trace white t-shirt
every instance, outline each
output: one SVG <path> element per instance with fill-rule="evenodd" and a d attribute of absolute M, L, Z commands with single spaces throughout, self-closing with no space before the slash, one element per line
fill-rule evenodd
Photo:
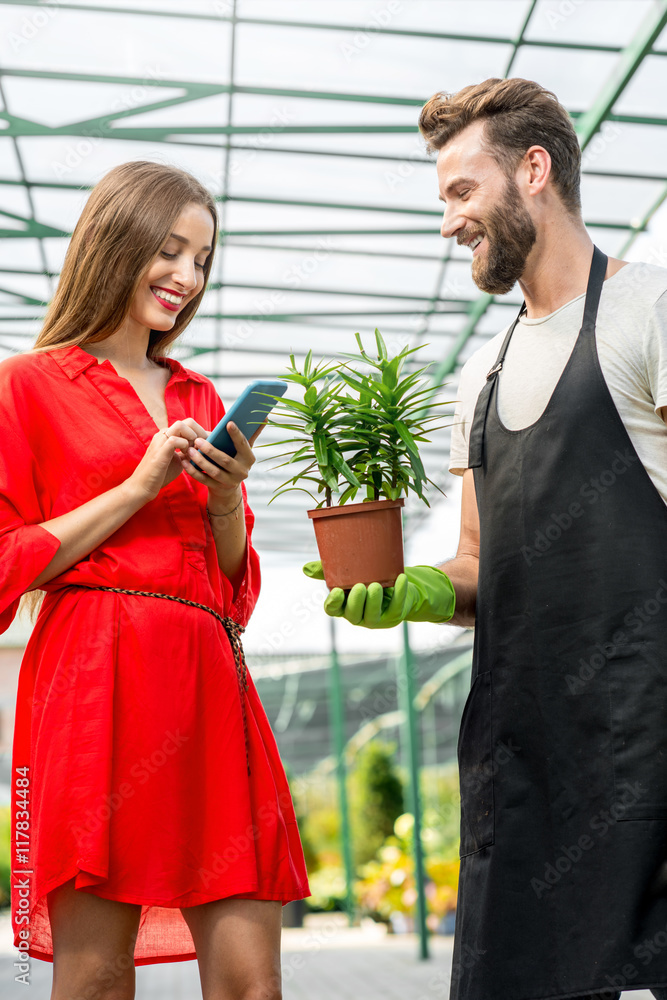
<path fill-rule="evenodd" d="M 667 504 L 667 426 L 658 412 L 659 408 L 667 405 L 667 268 L 641 262 L 629 262 L 603 283 L 596 324 L 596 340 L 601 369 L 612 397 L 639 457 L 663 499 Z M 531 319 L 522 316 L 512 335 L 497 387 L 499 417 L 510 430 L 522 429 L 535 422 L 543 412 L 572 351 L 582 323 L 585 297 L 583 293 L 547 316 Z M 509 326 L 489 340 L 462 367 L 451 441 L 450 472 L 461 476 L 468 466 L 468 444 L 477 398 L 499 353 Z"/>

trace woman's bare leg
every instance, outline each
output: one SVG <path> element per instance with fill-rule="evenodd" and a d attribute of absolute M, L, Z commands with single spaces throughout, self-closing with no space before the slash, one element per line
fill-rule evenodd
<path fill-rule="evenodd" d="M 135 993 L 134 949 L 141 913 L 141 905 L 108 900 L 74 888 L 74 878 L 48 893 L 47 900 L 53 943 L 54 965 L 51 1000 L 133 1000 Z"/>
<path fill-rule="evenodd" d="M 280 940 L 283 904 L 279 901 L 230 898 L 211 902 L 181 909 L 195 943 L 204 1000 L 281 1000 Z"/>

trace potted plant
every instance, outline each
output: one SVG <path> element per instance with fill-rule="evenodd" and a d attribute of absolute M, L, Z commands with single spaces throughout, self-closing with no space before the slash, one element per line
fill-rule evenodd
<path fill-rule="evenodd" d="M 359 332 L 355 334 L 360 353 L 342 355 L 347 361 L 314 363 L 310 350 L 300 371 L 292 354 L 285 379 L 302 388 L 302 400 L 282 397 L 267 422 L 289 434 L 277 444 L 285 447 L 279 467 L 298 465 L 298 470 L 275 491 L 271 501 L 292 489 L 307 492 L 317 505 L 306 513 L 313 521 L 327 587 L 348 589 L 358 582 L 392 586 L 404 567 L 401 510 L 410 489 L 429 505 L 424 489 L 428 482 L 441 492 L 426 474 L 419 452 L 419 444 L 429 440 L 427 435 L 440 428 L 433 425 L 441 418 L 441 407 L 449 404 L 436 399 L 441 386 L 434 386 L 422 378 L 430 364 L 404 375 L 403 370 L 407 358 L 422 347 L 406 347 L 392 358 L 378 329 L 374 330 L 378 354 L 374 358 L 365 351 Z M 353 502 L 361 494 L 361 502 Z"/>

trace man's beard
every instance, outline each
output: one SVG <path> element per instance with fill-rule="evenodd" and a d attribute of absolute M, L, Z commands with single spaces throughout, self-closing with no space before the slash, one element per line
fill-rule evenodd
<path fill-rule="evenodd" d="M 489 212 L 485 230 L 488 245 L 485 254 L 472 259 L 472 277 L 478 287 L 484 292 L 495 295 L 504 295 L 511 290 L 524 271 L 527 258 L 536 240 L 537 234 L 534 224 L 520 197 L 517 186 L 513 179 L 508 179 L 499 204 Z"/>

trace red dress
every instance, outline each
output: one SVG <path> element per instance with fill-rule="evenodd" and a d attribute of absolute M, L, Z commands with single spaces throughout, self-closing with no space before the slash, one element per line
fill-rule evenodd
<path fill-rule="evenodd" d="M 192 938 L 179 908 L 232 896 L 288 901 L 309 896 L 307 875 L 290 792 L 272 732 L 251 678 L 243 696 L 226 630 L 209 612 L 169 600 L 83 589 L 82 583 L 169 594 L 201 603 L 245 625 L 259 596 L 259 559 L 250 541 L 254 517 L 244 499 L 248 541 L 245 571 L 237 595 L 220 570 L 206 510 L 207 488 L 183 472 L 87 556 L 43 587 L 48 592 L 23 657 L 19 678 L 12 770 L 12 918 L 15 946 L 23 948 L 29 930 L 29 955 L 53 961 L 46 893 L 75 876 L 75 888 L 107 898 L 142 904 L 135 965 L 197 958 Z M 10 358 L 0 363 L 0 414 L 7 439 L 0 453 L 0 631 L 5 631 L 16 614 L 19 598 L 54 557 L 60 540 L 38 524 L 71 510 L 129 478 L 158 428 L 133 388 L 112 366 L 76 346 Z M 225 413 L 212 381 L 169 358 L 161 359 L 172 371 L 164 396 L 169 422 L 191 416 L 209 431 Z M 241 697 L 245 702 L 250 777 L 248 776 Z"/>

